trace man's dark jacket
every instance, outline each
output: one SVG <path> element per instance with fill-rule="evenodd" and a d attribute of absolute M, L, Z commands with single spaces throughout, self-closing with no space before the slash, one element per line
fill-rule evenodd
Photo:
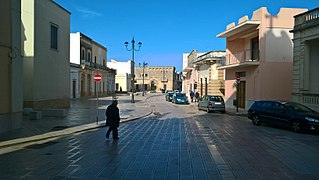
<path fill-rule="evenodd" d="M 108 126 L 119 127 L 120 118 L 119 114 L 119 110 L 117 106 L 113 104 L 109 105 L 106 111 L 106 115 L 107 121 L 109 124 L 110 125 Z"/>

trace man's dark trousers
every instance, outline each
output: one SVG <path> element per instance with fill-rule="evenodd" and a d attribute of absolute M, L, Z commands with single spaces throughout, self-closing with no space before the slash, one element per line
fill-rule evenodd
<path fill-rule="evenodd" d="M 106 134 L 106 137 L 109 138 L 109 135 L 112 130 L 112 132 L 113 139 L 118 139 L 119 138 L 118 135 L 118 130 L 116 126 L 109 126 L 109 128 Z"/>

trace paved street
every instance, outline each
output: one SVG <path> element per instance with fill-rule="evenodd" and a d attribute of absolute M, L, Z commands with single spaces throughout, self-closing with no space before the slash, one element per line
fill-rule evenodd
<path fill-rule="evenodd" d="M 99 128 L 40 142 L 31 144 L 18 150 L 0 154 L 0 179 L 66 179 L 70 178 L 79 179 L 319 179 L 319 136 L 310 134 L 298 134 L 288 130 L 265 126 L 254 126 L 246 117 L 215 113 L 207 113 L 203 111 L 198 111 L 195 105 L 176 105 L 165 101 L 163 96 L 154 96 L 148 99 L 149 105 L 154 108 L 154 114 L 140 119 L 122 124 L 119 129 L 120 140 L 114 141 L 105 138 L 106 128 Z"/>

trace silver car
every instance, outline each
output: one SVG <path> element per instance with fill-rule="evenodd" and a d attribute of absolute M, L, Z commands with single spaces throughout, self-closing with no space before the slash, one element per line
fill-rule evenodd
<path fill-rule="evenodd" d="M 225 112 L 225 103 L 223 98 L 221 97 L 223 96 L 207 95 L 201 98 L 198 103 L 198 109 L 201 110 L 206 110 L 207 112 L 208 113 L 214 111 L 219 111 L 223 113 Z"/>

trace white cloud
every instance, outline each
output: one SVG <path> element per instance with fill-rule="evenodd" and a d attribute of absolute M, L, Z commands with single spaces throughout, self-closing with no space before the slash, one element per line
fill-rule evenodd
<path fill-rule="evenodd" d="M 84 17 L 91 17 L 102 16 L 103 14 L 99 12 L 95 11 L 82 7 L 77 7 L 76 10 Z"/>

